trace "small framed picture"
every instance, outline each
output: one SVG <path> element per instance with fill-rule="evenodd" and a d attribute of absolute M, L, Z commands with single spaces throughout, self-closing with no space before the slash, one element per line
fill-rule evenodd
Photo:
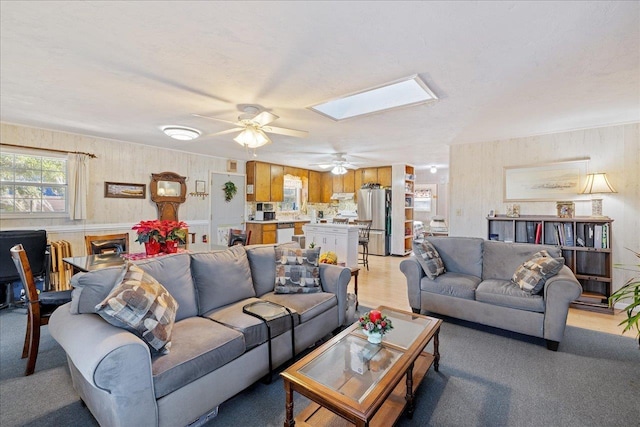
<path fill-rule="evenodd" d="M 125 183 L 109 182 L 104 182 L 104 198 L 137 198 L 142 199 L 146 198 L 146 185 L 144 184 Z"/>
<path fill-rule="evenodd" d="M 558 202 L 557 203 L 557 216 L 561 218 L 572 218 L 574 217 L 575 207 L 575 203 L 571 201 L 560 201 Z"/>
<path fill-rule="evenodd" d="M 195 185 L 195 189 L 196 193 L 205 193 L 206 191 L 206 182 L 202 180 L 196 180 Z"/>

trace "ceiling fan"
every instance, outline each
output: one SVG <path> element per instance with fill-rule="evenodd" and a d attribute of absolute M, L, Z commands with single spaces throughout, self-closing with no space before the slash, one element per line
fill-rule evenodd
<path fill-rule="evenodd" d="M 312 164 L 309 166 L 317 166 L 324 169 L 332 168 L 331 173 L 338 175 L 346 174 L 348 169 L 356 169 L 355 165 L 346 159 L 346 153 L 335 153 L 332 161 L 322 163 Z"/>
<path fill-rule="evenodd" d="M 205 136 L 221 135 L 236 132 L 241 132 L 233 139 L 238 143 L 248 148 L 256 148 L 273 142 L 265 133 L 270 133 L 304 138 L 308 136 L 308 132 L 299 130 L 279 127 L 269 126 L 269 124 L 278 119 L 278 116 L 267 111 L 261 111 L 260 107 L 252 105 L 242 107 L 243 114 L 240 115 L 237 122 L 197 114 L 193 114 L 193 116 L 214 120 L 235 125 L 236 127 Z"/>

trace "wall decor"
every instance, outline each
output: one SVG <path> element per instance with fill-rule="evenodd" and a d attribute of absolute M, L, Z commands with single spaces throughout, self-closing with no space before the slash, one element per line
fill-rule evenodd
<path fill-rule="evenodd" d="M 150 184 L 151 200 L 157 203 L 158 215 L 160 220 L 169 220 L 178 221 L 178 211 L 180 204 L 184 203 L 186 199 L 186 177 L 177 174 L 173 172 L 163 172 L 161 173 L 151 173 L 152 179 Z"/>
<path fill-rule="evenodd" d="M 526 166 L 507 167 L 503 168 L 503 177 L 504 201 L 554 201 L 560 199 L 585 199 L 578 194 L 585 179 L 587 170 L 588 159 L 577 160 Z"/>
<path fill-rule="evenodd" d="M 123 183 L 111 182 L 104 182 L 104 198 L 125 198 L 146 199 L 146 185 L 144 184 Z"/>
<path fill-rule="evenodd" d="M 237 188 L 235 184 L 231 181 L 229 181 L 224 183 L 223 189 L 225 196 L 225 200 L 226 202 L 230 202 L 237 192 Z"/>
<path fill-rule="evenodd" d="M 202 180 L 196 180 L 195 183 L 195 192 L 193 192 L 189 193 L 190 196 L 195 197 L 199 197 L 203 199 L 209 195 L 206 191 L 206 182 Z"/>

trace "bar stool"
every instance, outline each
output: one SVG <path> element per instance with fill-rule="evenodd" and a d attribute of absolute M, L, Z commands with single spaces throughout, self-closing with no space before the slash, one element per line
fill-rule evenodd
<path fill-rule="evenodd" d="M 369 252 L 368 248 L 369 238 L 372 222 L 372 220 L 356 220 L 355 224 L 359 226 L 359 245 L 362 246 L 362 257 L 358 262 L 362 264 L 369 270 L 368 259 Z"/>

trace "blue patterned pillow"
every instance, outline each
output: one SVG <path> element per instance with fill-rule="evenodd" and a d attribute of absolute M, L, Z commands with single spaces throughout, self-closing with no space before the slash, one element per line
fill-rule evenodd
<path fill-rule="evenodd" d="M 322 291 L 319 262 L 320 248 L 310 249 L 299 249 L 276 248 L 276 272 L 274 293 L 279 294 L 302 293 L 313 293 Z"/>
<path fill-rule="evenodd" d="M 446 271 L 444 264 L 437 250 L 429 241 L 425 240 L 421 241 L 415 240 L 413 242 L 413 252 L 428 278 L 432 280 Z"/>

